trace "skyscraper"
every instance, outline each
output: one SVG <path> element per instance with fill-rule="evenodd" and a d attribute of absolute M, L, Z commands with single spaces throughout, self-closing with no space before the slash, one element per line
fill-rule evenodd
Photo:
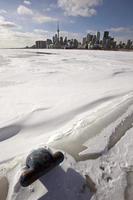
<path fill-rule="evenodd" d="M 103 38 L 108 39 L 109 37 L 109 31 L 104 31 L 104 35 Z"/>
<path fill-rule="evenodd" d="M 97 32 L 97 36 L 96 41 L 98 45 L 100 41 L 100 32 Z"/>
<path fill-rule="evenodd" d="M 132 41 L 130 40 L 128 40 L 127 43 L 126 48 L 129 49 L 130 49 L 132 45 Z"/>
<path fill-rule="evenodd" d="M 103 40 L 103 48 L 106 49 L 108 48 L 109 40 L 109 31 L 104 31 Z"/>
<path fill-rule="evenodd" d="M 93 35 L 92 35 L 88 33 L 87 36 L 87 42 L 90 43 L 92 41 Z"/>

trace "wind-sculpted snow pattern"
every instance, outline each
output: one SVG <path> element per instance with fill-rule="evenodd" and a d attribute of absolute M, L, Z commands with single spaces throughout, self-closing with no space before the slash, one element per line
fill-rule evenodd
<path fill-rule="evenodd" d="M 1 49 L 0 52 L 0 152 L 0 200 L 46 200 L 51 199 L 58 200 L 67 199 L 78 200 L 128 200 L 132 199 L 133 175 L 133 160 L 132 156 L 133 148 L 133 89 L 133 52 L 94 51 L 72 50 L 43 50 L 23 49 L 19 50 Z M 42 146 L 46 146 L 54 151 L 60 150 L 64 152 L 65 158 L 64 162 L 58 167 L 27 188 L 21 187 L 19 181 L 20 174 L 25 166 L 25 159 L 30 152 Z"/>

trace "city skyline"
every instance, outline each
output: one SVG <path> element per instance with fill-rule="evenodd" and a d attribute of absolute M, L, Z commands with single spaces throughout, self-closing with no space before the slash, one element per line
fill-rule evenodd
<path fill-rule="evenodd" d="M 31 46 L 27 46 L 24 48 L 41 49 L 46 49 L 44 48 L 51 49 L 88 49 L 107 50 L 129 50 L 133 50 L 133 41 L 128 39 L 127 42 L 120 41 L 119 44 L 115 39 L 115 38 L 111 36 L 109 31 L 104 31 L 103 35 L 101 38 L 101 34 L 99 31 L 95 34 L 87 33 L 87 35 L 86 36 L 82 38 L 82 42 L 78 41 L 76 37 L 70 39 L 66 37 L 68 36 L 63 37 L 60 35 L 60 31 L 59 22 L 57 24 L 57 31 L 53 36 L 52 38 L 46 38 L 46 40 L 38 40 L 34 42 L 36 43 Z"/>
<path fill-rule="evenodd" d="M 129 0 L 111 0 L 113 1 L 105 0 L 81 0 L 83 1 L 75 0 L 35 0 L 13 0 L 12 2 L 8 0 L 7 1 L 1 0 L 0 3 L 0 48 L 7 47 L 22 47 L 28 45 L 28 46 L 32 45 L 34 41 L 39 40 L 44 40 L 47 38 L 52 38 L 56 31 L 58 21 L 60 22 L 61 36 L 71 38 L 76 38 L 80 41 L 82 41 L 82 38 L 89 33 L 95 34 L 98 31 L 100 31 L 102 36 L 105 30 L 109 31 L 116 40 L 125 42 L 129 39 L 133 40 L 133 25 L 131 20 L 133 17 L 132 11 L 133 5 L 133 1 Z"/>

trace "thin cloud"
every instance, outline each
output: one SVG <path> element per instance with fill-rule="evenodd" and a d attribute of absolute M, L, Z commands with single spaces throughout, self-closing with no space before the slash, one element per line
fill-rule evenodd
<path fill-rule="evenodd" d="M 27 0 L 24 0 L 24 4 L 29 5 L 31 5 L 31 2 Z"/>
<path fill-rule="evenodd" d="M 42 9 L 45 11 L 49 12 L 58 8 L 57 4 L 53 3 L 52 2 L 49 6 L 49 7 Z"/>
<path fill-rule="evenodd" d="M 2 9 L 0 9 L 0 14 L 6 14 L 8 12 L 6 10 Z"/>
<path fill-rule="evenodd" d="M 99 31 L 95 30 L 91 30 L 89 28 L 86 32 L 88 35 L 88 33 L 91 34 L 95 34 Z"/>
<path fill-rule="evenodd" d="M 64 10 L 64 14 L 70 16 L 76 16 L 89 17 L 93 16 L 97 14 L 97 12 L 95 8 L 97 6 L 101 5 L 103 1 L 104 0 L 81 0 L 83 1 L 79 0 L 58 0 L 58 6 L 62 9 Z"/>
<path fill-rule="evenodd" d="M 33 32 L 23 32 L 10 29 L 9 30 L 5 29 L 0 29 L 0 35 L 1 41 L 0 46 L 1 48 L 14 47 L 24 47 L 28 45 L 31 46 L 35 43 L 36 40 L 45 40 L 45 37 L 46 39 L 48 34 L 46 34 L 46 35 Z"/>
<path fill-rule="evenodd" d="M 0 16 L 0 27 L 3 28 L 8 28 L 6 29 L 11 28 L 17 28 L 18 27 L 15 23 L 8 21 L 7 22 L 3 16 Z"/>
<path fill-rule="evenodd" d="M 33 15 L 33 11 L 25 6 L 21 5 L 17 8 L 17 12 L 19 15 L 32 16 Z"/>
<path fill-rule="evenodd" d="M 0 22 L 0 27 L 9 28 L 14 28 L 18 26 L 16 24 L 12 22 L 4 21 L 5 22 Z"/>
<path fill-rule="evenodd" d="M 33 13 L 33 10 L 26 7 L 26 6 L 21 5 L 17 8 L 17 12 L 18 14 L 23 16 L 28 17 L 30 16 L 34 22 L 40 24 L 53 22 L 57 22 L 57 19 L 49 16 L 44 15 L 39 12 L 38 13 L 35 9 Z"/>
<path fill-rule="evenodd" d="M 48 8 L 44 9 L 44 11 L 50 12 L 52 10 L 49 6 Z"/>
<path fill-rule="evenodd" d="M 133 27 L 113 27 L 109 29 L 111 32 L 118 33 L 133 33 Z"/>
<path fill-rule="evenodd" d="M 34 32 L 40 34 L 45 34 L 49 32 L 50 31 L 48 31 L 41 29 L 34 29 Z"/>
<path fill-rule="evenodd" d="M 70 23 L 73 24 L 76 22 L 74 20 L 70 20 Z"/>
<path fill-rule="evenodd" d="M 124 41 L 125 42 L 129 39 L 133 40 L 133 27 L 113 27 L 108 30 L 113 34 L 117 41 Z"/>
<path fill-rule="evenodd" d="M 4 18 L 1 14 L 0 16 L 0 22 L 5 20 L 5 16 Z"/>
<path fill-rule="evenodd" d="M 33 17 L 33 19 L 35 22 L 40 24 L 52 22 L 57 22 L 57 19 L 55 18 L 44 15 L 40 14 L 41 13 L 36 13 Z"/>

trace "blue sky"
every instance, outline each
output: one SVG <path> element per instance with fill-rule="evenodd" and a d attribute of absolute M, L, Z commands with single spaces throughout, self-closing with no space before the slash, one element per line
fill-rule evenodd
<path fill-rule="evenodd" d="M 26 45 L 31 45 L 37 39 L 44 39 L 48 37 L 52 37 L 56 30 L 57 22 L 58 20 L 60 24 L 61 33 L 63 36 L 74 37 L 78 38 L 79 40 L 89 32 L 95 33 L 97 31 L 101 31 L 102 34 L 104 30 L 109 30 L 111 35 L 115 37 L 117 41 L 118 40 L 125 40 L 129 39 L 133 40 L 133 0 L 11 0 L 0 0 L 0 47 L 18 47 Z"/>

